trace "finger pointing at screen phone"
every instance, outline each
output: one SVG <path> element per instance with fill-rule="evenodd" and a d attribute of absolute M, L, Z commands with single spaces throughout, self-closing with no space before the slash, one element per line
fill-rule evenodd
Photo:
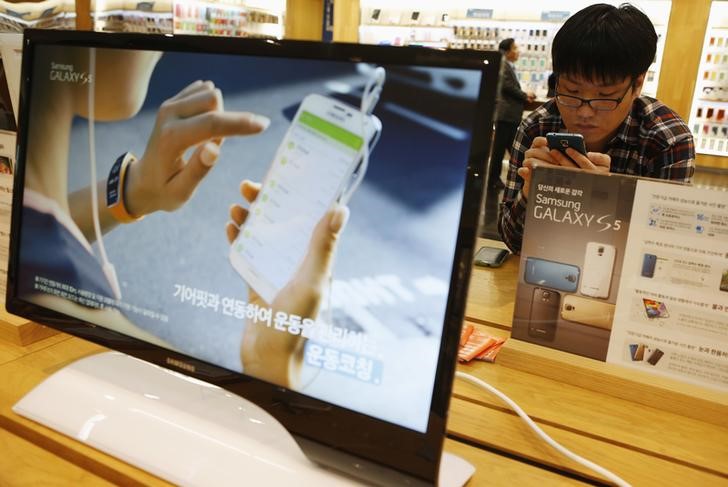
<path fill-rule="evenodd" d="M 143 156 L 131 165 L 128 183 L 128 210 L 137 217 L 159 210 L 172 211 L 183 205 L 192 195 L 197 186 L 216 162 L 223 137 L 256 134 L 265 130 L 270 122 L 266 117 L 246 112 L 224 112 L 222 93 L 211 81 L 196 81 L 162 104 L 158 112 L 155 125 Z M 185 151 L 191 147 L 195 148 L 188 161 L 184 157 Z"/>

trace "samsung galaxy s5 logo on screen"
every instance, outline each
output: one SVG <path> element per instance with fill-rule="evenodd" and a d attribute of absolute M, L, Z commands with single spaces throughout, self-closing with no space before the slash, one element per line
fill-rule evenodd
<path fill-rule="evenodd" d="M 56 63 L 52 62 L 50 69 L 50 80 L 53 81 L 68 83 L 76 83 L 84 85 L 93 82 L 93 76 L 85 72 L 80 72 L 76 71 L 73 65 Z"/>
<path fill-rule="evenodd" d="M 169 357 L 165 357 L 165 361 L 167 364 L 189 372 L 196 372 L 196 368 L 194 365 L 184 362 L 180 360 Z"/>

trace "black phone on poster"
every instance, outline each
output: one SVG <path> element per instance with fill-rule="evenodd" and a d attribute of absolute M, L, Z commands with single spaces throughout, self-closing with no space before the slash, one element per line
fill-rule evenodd
<path fill-rule="evenodd" d="M 534 289 L 530 313 L 528 334 L 533 337 L 548 341 L 554 340 L 556 334 L 556 330 L 560 307 L 560 292 L 538 287 Z"/>
<path fill-rule="evenodd" d="M 654 277 L 654 274 L 656 266 L 656 262 L 657 258 L 655 254 L 645 253 L 643 256 L 643 260 L 641 274 L 642 277 L 650 278 Z"/>
<path fill-rule="evenodd" d="M 664 354 L 664 352 L 659 349 L 655 349 L 650 355 L 648 359 L 647 358 L 647 362 L 653 366 L 657 364 Z"/>

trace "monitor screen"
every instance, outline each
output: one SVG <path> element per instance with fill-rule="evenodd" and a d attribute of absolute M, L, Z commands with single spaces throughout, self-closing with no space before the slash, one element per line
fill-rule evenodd
<path fill-rule="evenodd" d="M 8 294 L 10 311 L 219 385 L 261 404 L 298 438 L 427 480 L 436 474 L 482 196 L 482 167 L 487 157 L 499 60 L 498 54 L 297 42 L 40 31 L 27 31 L 24 43 L 18 169 L 15 184 Z M 298 406 L 279 407 L 288 399 Z"/>

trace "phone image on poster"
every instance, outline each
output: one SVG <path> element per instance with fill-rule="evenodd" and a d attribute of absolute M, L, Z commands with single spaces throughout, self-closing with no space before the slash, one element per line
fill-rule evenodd
<path fill-rule="evenodd" d="M 313 93 L 304 99 L 279 147 L 264 179 L 258 196 L 250 207 L 248 216 L 230 250 L 230 262 L 247 282 L 267 303 L 271 303 L 279 291 L 289 282 L 306 253 L 314 228 L 346 188 L 362 157 L 365 131 L 369 142 L 378 132 L 378 120 L 343 102 Z"/>
<path fill-rule="evenodd" d="M 585 298 L 575 295 L 565 295 L 561 310 L 561 317 L 565 320 L 579 323 L 590 326 L 607 330 L 611 330 L 614 316 L 615 305 L 601 301 Z"/>
<path fill-rule="evenodd" d="M 580 271 L 577 266 L 569 264 L 528 257 L 526 261 L 524 280 L 530 284 L 547 287 L 566 292 L 575 292 L 578 284 Z"/>
<path fill-rule="evenodd" d="M 662 302 L 650 299 L 643 298 L 643 303 L 644 307 L 647 317 L 651 319 L 656 318 L 665 318 L 669 317 L 666 305 Z"/>
<path fill-rule="evenodd" d="M 528 332 L 530 336 L 544 340 L 551 341 L 555 338 L 560 306 L 560 293 L 552 290 L 540 288 L 534 288 L 529 321 L 529 328 Z"/>
<path fill-rule="evenodd" d="M 655 349 L 650 355 L 647 361 L 649 364 L 653 365 L 653 366 L 657 364 L 664 354 L 660 349 Z"/>
<path fill-rule="evenodd" d="M 608 298 L 611 284 L 613 267 L 616 253 L 614 246 L 596 242 L 588 242 L 586 248 L 580 292 L 584 295 L 599 298 Z"/>
<path fill-rule="evenodd" d="M 653 278 L 655 271 L 657 258 L 655 254 L 645 253 L 643 256 L 643 260 L 641 272 L 641 276 L 648 278 Z"/>
<path fill-rule="evenodd" d="M 630 344 L 628 345 L 629 351 L 629 353 L 631 360 L 635 361 L 636 351 L 637 353 L 638 344 Z"/>

